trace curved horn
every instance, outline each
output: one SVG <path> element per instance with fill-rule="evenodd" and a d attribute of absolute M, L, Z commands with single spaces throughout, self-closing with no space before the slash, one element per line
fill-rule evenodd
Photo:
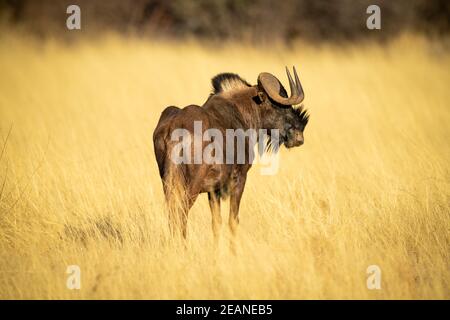
<path fill-rule="evenodd" d="M 302 102 L 304 98 L 304 93 L 297 73 L 295 67 L 293 67 L 295 82 L 294 81 L 287 67 L 286 66 L 286 71 L 289 82 L 291 92 L 291 96 L 288 98 L 282 97 L 280 94 L 282 86 L 280 82 L 276 77 L 271 74 L 266 72 L 262 73 L 258 76 L 258 80 L 270 98 L 279 103 L 285 105 L 294 105 L 298 104 Z"/>

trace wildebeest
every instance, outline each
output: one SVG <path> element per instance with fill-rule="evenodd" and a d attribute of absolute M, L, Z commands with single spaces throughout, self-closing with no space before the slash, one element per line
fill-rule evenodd
<path fill-rule="evenodd" d="M 189 105 L 182 109 L 174 106 L 167 107 L 161 115 L 153 136 L 155 154 L 167 204 L 172 208 L 169 212 L 169 222 L 172 232 L 180 231 L 185 238 L 189 210 L 200 193 L 207 193 L 212 216 L 212 225 L 213 233 L 216 238 L 221 221 L 220 208 L 220 200 L 230 195 L 230 204 L 229 225 L 231 232 L 235 234 L 239 219 L 239 207 L 249 169 L 253 165 L 249 157 L 242 164 L 235 161 L 224 163 L 175 163 L 172 158 L 175 146 L 178 142 L 173 140 L 173 132 L 179 128 L 195 136 L 194 122 L 201 121 L 203 132 L 208 129 L 216 129 L 223 137 L 225 148 L 213 151 L 226 153 L 227 140 L 226 129 L 242 130 L 255 129 L 279 130 L 279 145 L 283 144 L 288 148 L 299 146 L 304 143 L 303 132 L 310 116 L 302 106 L 294 107 L 303 101 L 304 93 L 294 66 L 294 82 L 286 66 L 291 93 L 290 98 L 279 80 L 270 73 L 259 73 L 257 85 L 251 85 L 236 74 L 230 73 L 217 74 L 212 80 L 213 91 L 203 106 Z M 245 150 L 252 150 L 256 142 L 245 138 Z M 209 142 L 201 141 L 201 150 L 205 149 Z M 190 153 L 194 155 L 194 146 L 190 146 Z M 236 160 L 236 145 L 234 145 L 234 160 Z M 269 131 L 269 146 L 272 138 Z"/>

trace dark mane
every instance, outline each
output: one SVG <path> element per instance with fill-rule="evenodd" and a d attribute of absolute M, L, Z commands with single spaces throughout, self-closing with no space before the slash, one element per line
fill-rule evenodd
<path fill-rule="evenodd" d="M 212 78 L 213 94 L 216 94 L 241 88 L 251 87 L 252 86 L 238 75 L 233 73 L 221 73 Z"/>
<path fill-rule="evenodd" d="M 306 109 L 305 110 L 303 106 L 298 107 L 300 108 L 295 108 L 294 111 L 294 113 L 300 118 L 300 122 L 304 125 L 302 126 L 306 126 L 309 120 L 309 115 Z"/>

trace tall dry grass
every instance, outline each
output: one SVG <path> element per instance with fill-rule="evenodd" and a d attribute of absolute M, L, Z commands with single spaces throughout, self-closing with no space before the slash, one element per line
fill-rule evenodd
<path fill-rule="evenodd" d="M 450 54 L 421 39 L 408 36 L 385 47 L 369 45 L 340 48 L 330 46 L 314 47 L 303 44 L 287 49 L 277 46 L 260 50 L 243 45 L 227 45 L 220 48 L 192 43 L 155 42 L 115 37 L 66 45 L 51 41 L 40 43 L 22 36 L 2 35 L 0 43 L 0 163 L 0 298 L 101 298 L 188 298 L 261 299 L 346 298 L 377 299 L 430 298 L 449 299 L 450 132 L 449 85 Z M 281 153 L 281 168 L 275 176 L 261 176 L 258 170 L 251 170 L 241 205 L 237 255 L 229 251 L 227 225 L 223 225 L 222 238 L 218 248 L 213 245 L 207 196 L 200 197 L 190 213 L 187 246 L 170 240 L 164 208 L 162 189 L 153 152 L 151 136 L 161 111 L 168 105 L 203 104 L 210 90 L 210 78 L 218 72 L 233 71 L 254 83 L 259 72 L 270 71 L 284 79 L 284 65 L 297 65 L 306 94 L 305 104 L 312 116 L 305 132 L 305 146 Z M 366 286 L 366 268 L 374 263 L 382 270 L 381 290 L 368 290 Z M 81 290 L 67 290 L 65 268 L 74 264 L 81 267 Z"/>

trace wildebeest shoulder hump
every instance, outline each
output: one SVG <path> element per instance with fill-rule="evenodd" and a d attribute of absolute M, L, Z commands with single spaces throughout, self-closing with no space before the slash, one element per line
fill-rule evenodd
<path fill-rule="evenodd" d="M 243 79 L 238 75 L 233 73 L 221 73 L 212 78 L 213 93 L 216 94 L 237 89 L 246 88 L 252 86 L 248 82 Z"/>

